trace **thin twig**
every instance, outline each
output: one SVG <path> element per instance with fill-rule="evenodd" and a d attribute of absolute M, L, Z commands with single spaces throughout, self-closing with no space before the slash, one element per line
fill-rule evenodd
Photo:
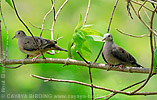
<path fill-rule="evenodd" d="M 142 8 L 149 21 L 151 20 L 149 16 L 145 10 L 144 8 L 144 4 L 140 6 L 142 7 Z M 139 2 L 138 0 L 137 2 Z"/>
<path fill-rule="evenodd" d="M 140 3 L 132 0 L 130 1 L 141 6 L 144 5 Z M 145 6 L 143 6 L 143 7 L 152 12 L 154 11 Z"/>
<path fill-rule="evenodd" d="M 55 17 L 55 21 L 56 20 L 63 7 L 67 4 L 68 0 L 66 0 L 61 6 L 57 12 Z"/>
<path fill-rule="evenodd" d="M 3 53 L 3 46 L 2 37 L 1 24 L 1 18 L 0 20 L 0 63 L 4 64 L 3 63 L 4 58 Z M 1 0 L 0 1 L 0 12 L 2 12 L 1 5 Z"/>
<path fill-rule="evenodd" d="M 132 19 L 133 19 L 132 15 L 130 11 L 130 6 L 129 8 L 130 4 L 129 6 L 131 0 L 127 0 L 127 9 L 128 13 L 131 18 Z"/>
<path fill-rule="evenodd" d="M 56 41 L 57 41 L 63 38 L 63 36 L 60 37 L 55 40 Z"/>
<path fill-rule="evenodd" d="M 1 16 L 6 30 L 7 34 L 7 38 L 6 49 L 5 59 L 7 59 L 8 53 L 8 43 L 9 35 L 7 27 L 5 23 L 5 21 L 3 16 L 2 9 L 1 11 Z M 1 9 L 1 5 L 0 4 L 0 9 Z"/>
<path fill-rule="evenodd" d="M 53 36 L 55 21 L 56 23 L 55 14 L 55 7 L 53 7 L 54 11 L 54 16 L 52 25 L 51 32 L 51 40 L 54 40 Z M 55 52 L 56 51 L 52 50 L 52 54 L 55 54 Z M 55 5 L 55 0 L 54 0 L 53 4 Z"/>
<path fill-rule="evenodd" d="M 55 23 L 59 14 L 64 6 L 65 6 L 68 1 L 69 0 L 66 0 L 61 6 L 57 12 L 54 18 L 51 30 L 51 40 L 53 40 L 53 35 Z M 55 2 L 54 1 L 54 3 L 55 3 Z"/>
<path fill-rule="evenodd" d="M 131 3 L 130 4 L 133 10 L 136 15 L 140 20 L 148 29 L 148 30 L 153 32 L 154 35 L 157 35 L 157 33 L 148 26 L 141 17 L 140 14 L 140 12 L 139 13 L 138 11 L 138 14 Z M 139 10 L 140 11 L 141 8 L 141 6 Z"/>
<path fill-rule="evenodd" d="M 91 3 L 91 0 L 89 0 L 88 3 L 88 5 L 85 17 L 83 24 L 83 27 L 86 23 L 87 19 L 88 16 Z"/>
<path fill-rule="evenodd" d="M 81 55 L 79 51 L 76 51 L 76 53 L 78 53 L 81 58 L 88 64 L 90 64 L 90 62 L 89 62 Z"/>
<path fill-rule="evenodd" d="M 40 29 L 42 29 L 41 27 L 36 26 L 29 22 L 33 27 Z M 44 31 L 45 30 L 50 30 L 52 29 L 43 28 Z"/>
<path fill-rule="evenodd" d="M 43 19 L 41 30 L 40 36 L 41 38 L 42 34 L 44 27 L 45 20 L 48 15 L 53 11 L 55 3 L 55 0 L 53 4 L 53 1 L 51 0 L 52 4 L 52 6 L 50 10 L 49 9 L 48 14 L 47 12 Z"/>
<path fill-rule="evenodd" d="M 110 28 L 113 16 L 114 13 L 119 0 L 116 0 L 116 2 L 113 9 L 110 20 L 107 31 L 108 34 L 109 32 Z M 103 46 L 105 42 L 104 42 L 102 46 L 100 51 L 99 52 L 99 53 L 96 58 L 94 62 L 95 64 L 98 59 L 103 49 Z"/>
<path fill-rule="evenodd" d="M 141 81 L 129 86 L 125 88 L 120 90 L 121 91 L 123 91 L 135 86 L 142 83 L 146 81 L 146 79 L 145 79 Z M 118 93 L 114 93 L 109 97 L 104 100 L 108 100 L 112 97 Z M 152 74 L 151 77 L 154 75 L 156 74 Z"/>
<path fill-rule="evenodd" d="M 150 30 L 149 29 L 150 33 L 150 39 L 151 53 L 152 54 L 151 61 L 151 69 L 147 78 L 145 82 L 143 83 L 145 84 L 143 84 L 138 88 L 131 92 L 131 94 L 133 94 L 140 90 L 147 84 L 150 79 L 153 72 L 154 56 L 153 43 L 153 37 L 152 36 L 153 32 Z M 156 7 L 152 14 L 151 19 L 150 26 L 151 30 L 153 26 L 153 21 L 156 10 L 157 7 Z"/>
<path fill-rule="evenodd" d="M 90 65 L 89 67 L 89 73 L 91 86 L 92 96 L 92 100 L 94 100 L 94 95 L 93 82 L 92 75 Z"/>
<path fill-rule="evenodd" d="M 137 36 L 126 33 L 123 32 L 118 29 L 115 29 L 122 34 L 133 37 L 140 38 L 145 37 L 149 37 L 151 36 L 146 34 L 138 36 Z"/>
<path fill-rule="evenodd" d="M 94 62 L 95 63 L 96 63 L 103 49 L 104 43 L 106 42 L 104 42 L 102 46 L 100 51 L 99 52 L 99 53 Z"/>
<path fill-rule="evenodd" d="M 89 73 L 91 85 L 92 95 L 92 100 L 94 100 L 94 94 L 93 83 L 91 71 L 90 65 L 91 67 L 91 63 L 86 60 L 80 53 L 81 52 L 76 51 L 79 55 L 89 66 L 88 65 L 89 69 Z"/>
<path fill-rule="evenodd" d="M 107 31 L 108 34 L 110 29 L 110 28 L 113 16 L 116 8 L 119 0 L 116 0 L 116 2 L 114 6 L 110 20 L 109 25 Z"/>
<path fill-rule="evenodd" d="M 0 65 L 2 67 L 11 69 L 15 69 L 20 67 L 24 64 L 21 64 L 15 67 L 11 67 L 3 65 Z"/>
<path fill-rule="evenodd" d="M 154 41 L 154 48 L 155 50 L 157 46 L 156 45 L 156 38 L 154 34 L 153 35 L 154 39 L 153 37 Z"/>
<path fill-rule="evenodd" d="M 89 84 L 77 81 L 71 80 L 63 80 L 61 79 L 47 78 L 35 75 L 31 75 L 31 77 L 37 78 L 45 81 L 46 82 L 50 81 L 61 82 L 72 83 L 79 84 L 85 86 L 91 87 L 91 84 Z M 134 94 L 130 94 L 129 92 L 126 92 L 115 90 L 102 87 L 93 85 L 93 88 L 104 90 L 116 93 L 124 94 L 129 95 L 156 95 L 157 93 L 157 92 L 138 92 Z"/>
<path fill-rule="evenodd" d="M 45 59 L 45 58 L 42 51 L 40 47 L 36 41 L 32 33 L 28 27 L 23 21 L 18 14 L 14 1 L 15 0 L 12 0 L 12 1 L 14 8 L 16 14 L 21 23 L 22 23 L 29 32 L 30 33 L 32 37 L 35 42 L 35 43 L 40 51 L 42 56 L 43 56 L 43 59 Z"/>
<path fill-rule="evenodd" d="M 3 65 L 4 56 L 3 58 L 3 48 L 2 41 L 2 37 L 1 24 L 1 19 L 0 21 L 0 61 Z"/>
<path fill-rule="evenodd" d="M 144 82 L 146 79 L 145 79 L 141 81 L 129 86 L 125 88 L 120 90 L 121 91 L 123 91 L 137 85 Z M 111 93 L 108 95 L 104 96 L 95 98 L 95 99 L 99 99 L 107 97 L 109 98 L 104 99 L 107 100 L 109 99 L 118 93 Z M 108 97 L 108 96 L 109 96 L 110 97 Z"/>

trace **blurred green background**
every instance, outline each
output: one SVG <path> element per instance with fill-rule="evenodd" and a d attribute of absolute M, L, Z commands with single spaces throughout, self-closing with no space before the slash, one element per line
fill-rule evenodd
<path fill-rule="evenodd" d="M 0 68 L 1 74 L 5 74 L 5 92 L 7 98 L 3 99 L 24 100 L 24 98 L 16 98 L 15 95 L 20 94 L 36 96 L 27 98 L 27 99 L 34 100 L 43 99 L 50 100 L 73 100 L 75 95 L 77 100 L 90 100 L 91 94 L 91 88 L 75 84 L 64 83 L 50 82 L 45 82 L 41 80 L 34 78 L 30 77 L 31 74 L 47 77 L 70 80 L 74 80 L 83 82 L 90 83 L 88 71 L 88 68 L 80 66 L 75 66 L 69 65 L 62 68 L 62 64 L 28 64 L 30 65 L 25 65 L 17 69 L 6 69 Z M 142 65 L 147 68 L 149 68 L 151 59 L 149 37 L 139 38 L 135 38 L 126 36 L 121 34 L 115 30 L 117 28 L 127 33 L 136 35 L 149 34 L 149 32 L 145 26 L 141 23 L 131 10 L 134 19 L 132 20 L 128 15 L 126 8 L 126 3 L 124 0 L 120 0 L 115 13 L 113 19 L 110 32 L 113 36 L 115 43 L 121 47 L 125 49 L 130 53 L 137 59 L 138 63 Z M 57 39 L 57 34 L 64 37 L 58 41 L 58 45 L 66 50 L 68 48 L 68 44 L 72 39 L 73 33 L 74 35 L 74 30 L 79 20 L 80 15 L 81 13 L 84 19 L 88 3 L 88 0 L 69 0 L 69 1 L 60 13 L 55 25 L 54 30 L 54 39 Z M 18 12 L 20 16 L 30 29 L 35 36 L 39 36 L 41 30 L 33 27 L 28 23 L 30 22 L 35 25 L 41 27 L 42 22 L 45 15 L 51 8 L 51 4 L 50 0 L 15 0 L 16 5 Z M 97 69 L 92 69 L 93 82 L 95 86 L 96 85 L 108 88 L 113 89 L 119 90 L 127 86 L 144 79 L 148 76 L 146 74 L 128 73 L 109 71 Z M 89 15 L 87 20 L 87 24 L 92 24 L 93 26 L 89 27 L 103 34 L 107 31 L 108 24 L 115 1 L 116 0 L 92 0 Z M 9 33 L 9 42 L 8 59 L 25 59 L 25 54 L 21 53 L 18 48 L 16 39 L 12 40 L 12 38 L 17 30 L 24 30 L 28 36 L 29 34 L 25 28 L 17 18 L 13 9 L 3 0 L 2 1 L 2 8 L 3 14 Z M 155 100 L 157 96 L 130 96 L 118 94 L 110 100 Z M 157 89 L 157 81 L 155 75 L 141 91 L 145 92 L 156 91 Z M 44 54 L 48 58 L 59 58 L 66 59 L 69 55 L 63 51 L 58 54 L 52 55 Z M 45 28 L 51 28 L 53 19 L 53 12 L 47 18 L 45 22 Z M 95 97 L 103 96 L 109 94 L 109 92 L 96 89 L 94 90 Z M 6 47 L 6 31 L 4 26 L 2 22 L 3 48 L 4 50 Z M 98 45 L 91 56 L 93 62 L 96 57 L 102 45 Z M 42 38 L 50 39 L 50 31 L 44 29 Z M 65 0 L 56 0 L 56 6 L 56 12 Z M 52 98 L 55 96 L 69 96 L 69 98 L 56 98 Z M 105 63 L 100 56 L 98 63 Z M 146 16 L 141 11 L 141 15 L 143 15 L 143 19 L 147 20 Z M 128 90 L 132 91 L 138 87 L 136 87 Z M 147 4 L 148 7 L 152 8 L 151 4 Z M 157 19 L 155 16 L 154 23 Z M 45 95 L 49 96 L 44 98 L 44 94 Z M 157 26 L 155 22 L 153 26 Z M 1 81 L 4 80 L 1 77 Z M 135 7 L 138 9 L 138 6 Z"/>

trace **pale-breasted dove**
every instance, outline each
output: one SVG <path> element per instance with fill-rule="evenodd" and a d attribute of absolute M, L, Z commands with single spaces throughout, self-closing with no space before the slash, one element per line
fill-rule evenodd
<path fill-rule="evenodd" d="M 25 32 L 20 30 L 16 32 L 15 35 L 12 39 L 17 38 L 17 43 L 18 47 L 20 50 L 22 52 L 28 55 L 28 57 L 31 56 L 37 56 L 31 60 L 34 61 L 41 55 L 40 49 L 39 51 L 38 45 L 40 47 L 43 53 L 45 53 L 47 51 L 51 50 L 55 50 L 66 51 L 67 53 L 67 50 L 60 48 L 55 41 L 42 38 L 38 37 L 34 37 L 36 41 L 36 43 L 35 43 L 34 39 L 30 36 L 26 36 L 26 34 L 24 33 Z M 38 46 L 36 45 L 37 42 Z"/>
<path fill-rule="evenodd" d="M 107 64 L 112 65 L 116 65 L 129 66 L 127 67 L 131 66 L 138 67 L 142 67 L 141 65 L 137 64 L 137 63 L 134 57 L 122 48 L 116 45 L 113 40 L 112 35 L 110 33 L 106 33 L 104 36 L 105 43 L 104 44 L 102 54 L 103 58 Z"/>

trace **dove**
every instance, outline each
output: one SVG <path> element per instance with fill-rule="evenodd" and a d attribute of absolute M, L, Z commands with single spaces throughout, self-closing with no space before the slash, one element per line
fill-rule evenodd
<path fill-rule="evenodd" d="M 105 42 L 103 46 L 102 56 L 104 60 L 109 66 L 114 65 L 116 66 L 117 64 L 121 69 L 121 67 L 126 66 L 131 67 L 129 66 L 140 67 L 144 68 L 140 65 L 138 63 L 137 65 L 136 59 L 130 54 L 125 50 L 122 48 L 118 46 L 114 43 L 112 35 L 110 33 L 106 33 L 105 35 L 104 33 L 104 37 L 103 42 L 105 39 Z"/>
<path fill-rule="evenodd" d="M 20 51 L 23 53 L 27 54 L 27 58 L 31 56 L 36 56 L 35 58 L 32 59 L 33 62 L 41 55 L 41 53 L 38 47 L 39 46 L 44 54 L 46 52 L 50 50 L 60 50 L 60 51 L 66 51 L 67 52 L 67 50 L 63 49 L 61 47 L 57 46 L 57 42 L 52 40 L 44 39 L 45 38 L 37 37 L 36 36 L 34 37 L 35 38 L 35 42 L 34 39 L 31 36 L 27 36 L 24 31 L 20 30 L 15 33 L 15 36 L 12 39 L 17 38 L 17 44 Z M 38 46 L 36 45 L 37 42 Z M 36 40 L 36 43 L 35 43 Z"/>

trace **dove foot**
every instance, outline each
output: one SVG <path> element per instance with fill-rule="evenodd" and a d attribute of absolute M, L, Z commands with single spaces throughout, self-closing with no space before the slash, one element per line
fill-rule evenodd
<path fill-rule="evenodd" d="M 28 59 L 30 55 L 26 54 L 26 58 L 24 59 Z"/>
<path fill-rule="evenodd" d="M 120 64 L 121 65 L 117 65 L 116 68 L 120 68 L 118 69 L 123 70 L 124 65 Z"/>
<path fill-rule="evenodd" d="M 111 64 L 107 63 L 108 67 L 107 71 L 108 71 L 114 66 Z"/>
<path fill-rule="evenodd" d="M 35 62 L 38 57 L 42 55 L 40 54 L 38 55 L 34 58 L 33 57 L 32 62 Z"/>

